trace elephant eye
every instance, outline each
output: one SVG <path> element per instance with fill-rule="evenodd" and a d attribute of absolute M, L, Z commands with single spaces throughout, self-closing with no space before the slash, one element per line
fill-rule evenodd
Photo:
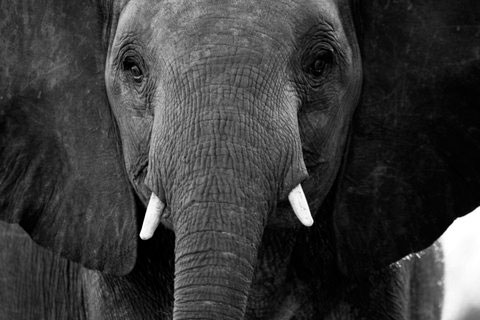
<path fill-rule="evenodd" d="M 323 76 L 328 70 L 334 59 L 333 50 L 323 50 L 315 55 L 311 60 L 307 62 L 304 68 L 307 73 L 316 78 Z"/>
<path fill-rule="evenodd" d="M 143 81 L 143 73 L 139 65 L 132 59 L 134 58 L 126 58 L 123 63 L 123 70 L 130 73 L 131 76 L 135 82 L 140 83 Z"/>

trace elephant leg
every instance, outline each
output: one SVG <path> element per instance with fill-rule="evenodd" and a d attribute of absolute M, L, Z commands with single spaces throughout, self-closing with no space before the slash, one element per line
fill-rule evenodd
<path fill-rule="evenodd" d="M 411 255 L 379 271 L 372 273 L 367 277 L 357 282 L 347 289 L 345 295 L 326 319 L 330 320 L 370 319 L 419 320 L 436 320 L 441 319 L 441 313 L 443 298 L 443 255 L 441 246 L 438 242 L 419 254 Z"/>
<path fill-rule="evenodd" d="M 438 240 L 435 244 L 424 250 L 422 254 L 418 256 L 413 256 L 412 261 L 412 269 L 410 281 L 410 320 L 434 320 L 441 319 L 442 314 L 443 296 L 444 291 L 443 284 L 444 269 L 442 244 Z"/>

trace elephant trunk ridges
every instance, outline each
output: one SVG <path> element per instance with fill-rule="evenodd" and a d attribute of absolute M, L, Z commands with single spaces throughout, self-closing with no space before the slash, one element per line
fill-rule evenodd
<path fill-rule="evenodd" d="M 176 237 L 175 252 L 174 319 L 243 319 L 245 312 L 259 245 L 267 219 L 277 195 L 279 169 L 271 164 L 271 148 L 262 148 L 258 138 L 245 135 L 243 139 L 233 133 L 240 131 L 245 132 L 255 132 L 244 123 L 237 121 L 228 124 L 231 131 L 221 135 L 204 135 L 182 147 L 177 144 L 173 153 L 179 161 L 169 163 L 174 166 L 166 185 L 166 199 L 171 208 L 173 225 Z M 215 118 L 207 120 L 198 120 L 206 132 L 214 132 L 225 126 L 222 119 Z M 188 129 L 183 133 L 189 135 Z M 255 126 L 254 121 L 249 124 Z M 206 131 L 209 127 L 212 131 Z"/>
<path fill-rule="evenodd" d="M 238 142 L 235 147 L 232 143 L 228 148 L 228 158 L 240 157 L 243 161 L 239 168 L 232 168 L 225 165 L 224 153 L 218 150 L 207 160 L 209 169 L 190 172 L 178 187 L 171 198 L 174 228 L 176 237 L 175 252 L 174 319 L 243 319 L 246 308 L 248 294 L 253 275 L 258 248 L 272 203 L 275 198 L 275 189 L 268 179 L 269 175 L 259 170 L 260 164 L 254 162 L 246 147 L 240 147 Z"/>
<path fill-rule="evenodd" d="M 177 221 L 176 257 L 174 319 L 243 319 L 246 309 L 248 294 L 253 276 L 254 268 L 257 252 L 263 229 L 261 213 L 252 209 L 232 204 L 216 203 L 197 203 L 185 209 L 181 216 L 181 221 Z"/>

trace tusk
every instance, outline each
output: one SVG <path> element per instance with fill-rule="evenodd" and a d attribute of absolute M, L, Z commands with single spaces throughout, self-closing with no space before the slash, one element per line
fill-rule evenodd
<path fill-rule="evenodd" d="M 295 214 L 302 224 L 308 227 L 312 226 L 314 222 L 304 193 L 302 188 L 300 184 L 292 190 L 288 196 L 289 201 L 292 207 Z"/>
<path fill-rule="evenodd" d="M 160 222 L 160 216 L 163 211 L 166 205 L 152 192 L 146 212 L 140 234 L 140 238 L 143 240 L 147 240 L 152 237 Z"/>

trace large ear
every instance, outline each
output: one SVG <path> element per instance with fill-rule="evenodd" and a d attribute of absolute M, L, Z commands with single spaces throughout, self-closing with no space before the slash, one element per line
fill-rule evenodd
<path fill-rule="evenodd" d="M 133 268 L 136 257 L 136 240 L 135 201 L 125 175 L 115 126 L 107 103 L 104 85 L 104 56 L 102 42 L 102 33 L 97 6 L 92 1 L 28 0 L 5 2 L 0 5 L 0 154 L 0 218 L 11 223 L 19 223 L 36 242 L 88 267 L 116 274 L 126 274 Z"/>
<path fill-rule="evenodd" d="M 355 116 L 351 140 L 340 184 L 334 221 L 340 265 L 347 274 L 359 274 L 365 270 L 386 265 L 432 244 L 456 218 L 470 212 L 480 203 L 480 0 L 403 0 L 395 1 L 373 0 L 359 0 L 360 23 L 356 26 L 362 50 L 364 79 L 363 97 Z"/>

